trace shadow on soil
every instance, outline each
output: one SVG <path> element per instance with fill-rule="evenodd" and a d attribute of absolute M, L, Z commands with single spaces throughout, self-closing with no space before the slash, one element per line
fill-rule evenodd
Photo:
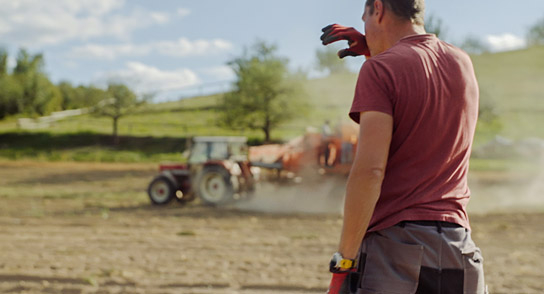
<path fill-rule="evenodd" d="M 254 211 L 245 211 L 230 206 L 220 207 L 207 206 L 199 203 L 182 203 L 174 201 L 169 204 L 161 206 L 157 206 L 145 203 L 127 206 L 109 207 L 107 209 L 110 213 L 125 214 L 130 215 L 137 214 L 143 217 L 152 217 L 156 216 L 165 217 L 179 217 L 200 219 L 205 218 L 229 220 L 238 219 L 245 219 L 254 217 L 259 218 L 291 218 L 304 219 L 306 218 L 313 219 L 317 216 L 330 216 L 327 214 L 283 213 L 270 213 Z M 72 214 L 84 214 L 94 210 L 98 213 L 106 208 L 100 205 L 94 206 L 91 205 L 82 210 L 71 211 Z"/>
<path fill-rule="evenodd" d="M 102 170 L 70 171 L 45 175 L 40 177 L 34 177 L 14 182 L 16 184 L 27 184 L 31 185 L 35 184 L 46 185 L 72 184 L 75 182 L 90 182 L 110 180 L 121 178 L 137 177 L 138 178 L 149 177 L 156 172 L 155 168 L 151 171 L 145 170 L 122 169 L 120 170 Z"/>

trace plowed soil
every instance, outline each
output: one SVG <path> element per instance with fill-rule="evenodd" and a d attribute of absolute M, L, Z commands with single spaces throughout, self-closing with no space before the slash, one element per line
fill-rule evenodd
<path fill-rule="evenodd" d="M 338 193 L 338 185 L 304 188 L 294 185 L 277 190 L 273 184 L 264 184 L 254 200 L 235 206 L 213 208 L 194 203 L 183 205 L 174 203 L 161 207 L 151 206 L 144 191 L 156 172 L 155 164 L 103 164 L 16 162 L 2 161 L 0 165 L 0 293 L 64 293 L 68 294 L 153 293 L 324 293 L 330 278 L 327 268 L 331 253 L 335 251 L 341 225 L 341 216 L 338 210 L 339 196 L 321 195 L 319 201 L 312 201 L 311 195 L 326 187 L 327 193 Z M 527 209 L 520 207 L 510 211 L 504 206 L 500 209 L 472 209 L 473 237 L 484 253 L 486 277 L 491 293 L 544 293 L 544 235 L 542 231 L 544 216 L 540 209 L 531 204 Z M 474 203 L 483 203 L 494 199 L 482 197 Z M 487 179 L 493 188 L 498 183 Z"/>

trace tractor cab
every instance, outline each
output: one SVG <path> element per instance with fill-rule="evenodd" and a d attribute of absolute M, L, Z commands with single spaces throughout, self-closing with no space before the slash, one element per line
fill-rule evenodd
<path fill-rule="evenodd" d="M 193 138 L 188 159 L 188 164 L 200 164 L 212 161 L 230 160 L 233 161 L 248 161 L 248 155 L 247 138 L 243 137 L 196 137 Z"/>
<path fill-rule="evenodd" d="M 161 173 L 153 179 L 148 188 L 148 194 L 152 203 L 157 204 L 165 204 L 174 199 L 186 202 L 199 198 L 204 204 L 213 205 L 225 204 L 235 199 L 252 194 L 254 187 L 254 180 L 250 168 L 248 155 L 247 138 L 243 137 L 220 137 L 205 136 L 201 137 L 193 137 L 189 145 L 189 155 L 186 164 L 169 163 L 161 164 L 159 169 Z"/>

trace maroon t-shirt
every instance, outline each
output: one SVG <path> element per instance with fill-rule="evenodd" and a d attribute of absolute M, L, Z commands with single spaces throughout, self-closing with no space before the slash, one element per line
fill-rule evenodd
<path fill-rule="evenodd" d="M 470 153 L 477 120 L 479 92 L 471 60 L 465 52 L 440 40 L 432 34 L 406 36 L 388 50 L 367 60 L 360 70 L 350 117 L 358 123 L 360 111 L 377 111 L 392 115 L 394 122 L 392 140 L 382 190 L 369 226 L 369 231 L 377 231 L 407 220 L 431 220 L 453 222 L 469 228 L 469 223 L 466 208 L 470 195 L 467 180 Z"/>

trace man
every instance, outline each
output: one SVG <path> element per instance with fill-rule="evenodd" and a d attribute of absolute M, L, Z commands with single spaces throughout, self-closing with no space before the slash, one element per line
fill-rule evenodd
<path fill-rule="evenodd" d="M 349 48 L 338 51 L 339 57 L 364 55 L 368 58 L 360 69 L 350 116 L 360 127 L 357 151 L 347 184 L 342 232 L 338 252 L 333 255 L 330 267 L 333 276 L 328 293 L 485 293 L 481 253 L 470 237 L 470 228 L 466 208 L 470 195 L 467 183 L 468 164 L 478 114 L 478 87 L 470 57 L 461 50 L 440 40 L 434 35 L 426 34 L 423 26 L 424 0 L 366 0 L 363 18 L 366 36 L 353 29 L 334 24 L 324 28 L 322 38 L 324 45 L 341 40 L 348 40 Z"/>
<path fill-rule="evenodd" d="M 322 158 L 321 159 L 321 155 L 319 159 L 321 165 L 325 167 L 328 166 L 332 166 L 331 161 L 331 152 L 333 147 L 334 149 L 334 143 L 333 145 L 331 141 L 332 133 L 332 129 L 331 129 L 329 120 L 325 120 L 325 121 L 322 127 L 321 146 L 321 148 L 320 146 Z"/>

